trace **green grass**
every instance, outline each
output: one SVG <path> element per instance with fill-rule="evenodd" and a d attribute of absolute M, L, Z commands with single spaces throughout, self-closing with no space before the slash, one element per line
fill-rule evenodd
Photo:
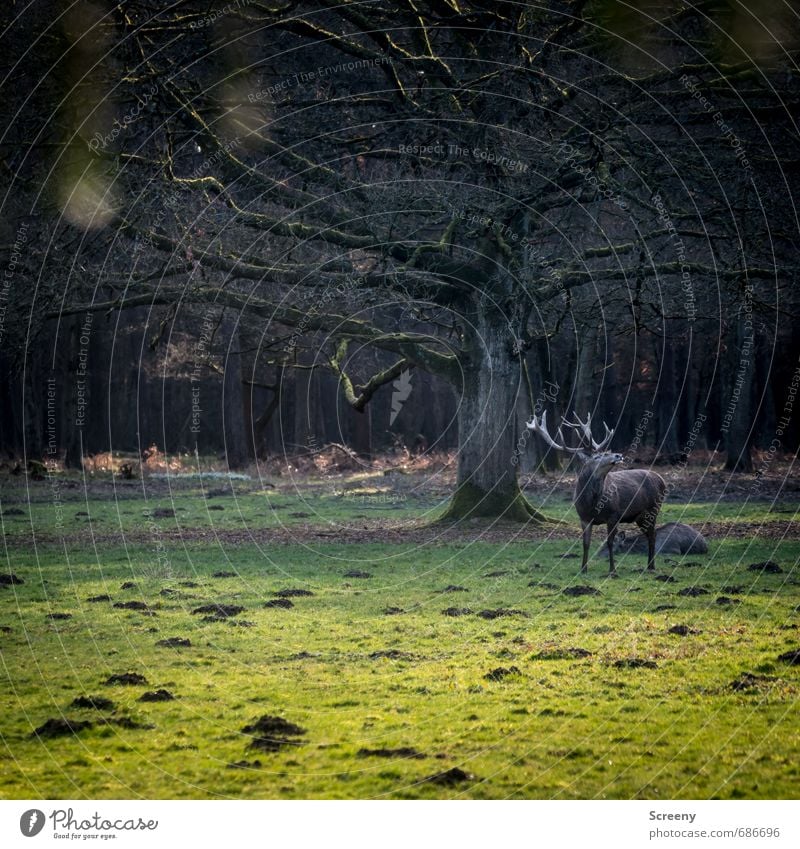
<path fill-rule="evenodd" d="M 642 571 L 644 557 L 619 558 L 620 579 L 606 579 L 604 561 L 593 561 L 589 576 L 578 576 L 576 561 L 560 556 L 578 548 L 568 541 L 497 544 L 343 544 L 311 538 L 306 545 L 223 544 L 191 534 L 155 543 L 109 541 L 118 529 L 142 530 L 144 508 L 178 506 L 177 517 L 156 520 L 163 528 L 266 527 L 294 520 L 264 510 L 267 501 L 289 504 L 276 513 L 310 512 L 316 524 L 379 511 L 335 503 L 324 494 L 295 495 L 249 492 L 211 513 L 196 491 L 179 491 L 172 500 L 65 501 L 62 519 L 71 536 L 33 547 L 23 531 L 56 533 L 53 504 L 25 504 L 25 516 L 4 517 L 8 569 L 24 579 L 24 584 L 0 589 L 0 796 L 7 798 L 442 798 L 795 798 L 800 781 L 800 737 L 797 720 L 800 668 L 777 661 L 778 654 L 798 646 L 800 542 L 733 538 L 712 541 L 710 555 L 658 559 L 658 574 L 675 578 L 670 584 Z M 272 752 L 254 751 L 241 728 L 264 714 L 280 716 L 307 729 L 297 744 Z M 771 512 L 768 504 L 714 506 L 714 522 L 771 521 L 792 516 Z M 208 602 L 243 605 L 246 627 L 203 621 L 190 611 Z M 76 734 L 40 740 L 31 732 L 48 719 L 63 717 L 95 722 Z M 709 520 L 708 506 L 670 504 L 664 519 Z M 293 609 L 263 607 L 282 588 L 308 588 L 314 596 L 295 598 Z M 106 592 L 114 601 L 141 600 L 150 605 L 153 616 L 86 600 Z M 422 780 L 456 766 L 476 778 L 449 786 Z M 110 697 L 117 708 L 103 711 L 69 706 L 80 695 Z M 421 757 L 362 757 L 359 749 L 414 747 Z M 105 686 L 108 675 L 131 671 L 146 675 L 147 686 Z M 767 677 L 755 687 L 738 693 L 729 685 L 745 671 Z M 427 507 L 411 500 L 380 515 L 413 518 Z M 750 572 L 746 564 L 772 558 L 785 570 L 775 575 Z M 162 687 L 174 693 L 175 701 L 143 703 L 140 694 Z M 475 613 L 503 606 L 529 614 L 486 620 Z M 613 662 L 628 658 L 653 660 L 658 668 L 616 668 Z M 192 640 L 189 648 L 157 648 L 157 640 L 179 636 Z M 570 597 L 561 591 L 576 584 L 591 585 L 602 594 Z M 571 647 L 590 651 L 586 658 L 540 659 Z M 498 666 L 520 670 L 498 682 L 484 677 Z M 474 614 L 448 618 L 441 612 L 448 607 L 470 607 Z M 697 584 L 710 594 L 684 598 L 677 591 Z M 153 728 L 126 728 L 112 722 L 126 716 Z M 700 632 L 680 637 L 667 630 L 678 623 Z M 260 761 L 260 768 L 229 768 L 241 760 Z M 372 573 L 370 578 L 344 577 L 353 568 Z M 720 595 L 735 596 L 739 604 L 719 606 Z M 450 584 L 466 587 L 469 592 L 440 593 Z M 52 612 L 73 614 L 64 622 L 46 618 Z M 404 653 L 397 659 L 370 655 L 393 650 Z M 547 511 L 558 516 L 565 502 L 552 502 Z M 218 570 L 235 571 L 236 577 L 212 578 Z M 96 546 L 89 531 L 106 536 Z"/>

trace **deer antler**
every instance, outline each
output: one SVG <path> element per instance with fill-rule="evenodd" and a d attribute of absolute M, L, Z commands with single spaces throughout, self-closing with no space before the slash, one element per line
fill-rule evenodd
<path fill-rule="evenodd" d="M 604 422 L 605 435 L 600 442 L 595 441 L 592 434 L 591 423 L 591 413 L 587 411 L 586 422 L 582 421 L 576 412 L 574 415 L 576 422 L 563 421 L 562 425 L 566 426 L 577 432 L 581 441 L 581 447 L 592 452 L 596 452 L 604 450 L 610 442 L 614 433 L 614 429 L 609 429 L 608 425 Z"/>
<path fill-rule="evenodd" d="M 587 413 L 586 422 L 582 421 L 575 413 L 575 422 L 562 421 L 562 426 L 570 427 L 577 432 L 580 440 L 580 445 L 574 449 L 566 445 L 561 427 L 559 427 L 557 434 L 560 440 L 560 444 L 549 434 L 546 423 L 546 410 L 537 418 L 535 414 L 527 424 L 527 428 L 540 436 L 551 447 L 559 451 L 575 454 L 582 450 L 591 453 L 602 451 L 610 442 L 614 433 L 614 429 L 610 429 L 604 421 L 605 435 L 599 443 L 593 439 L 591 428 L 591 414 Z"/>
<path fill-rule="evenodd" d="M 543 411 L 539 418 L 534 414 L 529 422 L 527 422 L 527 428 L 537 434 L 551 447 L 557 450 L 574 454 L 581 450 L 583 447 L 572 448 L 565 445 L 563 435 L 559 428 L 558 435 L 561 440 L 561 444 L 557 443 L 551 436 L 548 431 L 546 423 L 546 411 Z"/>

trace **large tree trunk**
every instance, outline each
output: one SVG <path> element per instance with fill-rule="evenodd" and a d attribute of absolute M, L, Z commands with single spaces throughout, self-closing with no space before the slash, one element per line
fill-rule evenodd
<path fill-rule="evenodd" d="M 544 520 L 543 516 L 526 501 L 520 490 L 517 475 L 517 444 L 524 424 L 518 421 L 517 406 L 518 396 L 525 390 L 521 372 L 520 354 L 514 351 L 514 338 L 502 316 L 493 311 L 480 311 L 476 338 L 481 346 L 464 366 L 463 385 L 459 408 L 459 439 L 457 489 L 443 518 L 447 520 L 480 517 L 500 518 L 517 521 Z"/>

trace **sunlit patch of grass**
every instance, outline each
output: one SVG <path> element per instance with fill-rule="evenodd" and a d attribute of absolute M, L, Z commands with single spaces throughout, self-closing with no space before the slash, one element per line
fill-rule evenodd
<path fill-rule="evenodd" d="M 69 532 L 63 543 L 51 504 L 34 502 L 6 520 L 7 567 L 25 583 L 0 588 L 0 793 L 3 797 L 314 798 L 550 798 L 795 797 L 800 746 L 796 716 L 800 669 L 776 658 L 800 642 L 800 541 L 712 538 L 708 556 L 657 557 L 659 582 L 636 554 L 619 557 L 620 579 L 607 578 L 607 562 L 593 559 L 588 575 L 578 575 L 577 538 L 519 543 L 341 544 L 328 537 L 281 545 L 217 542 L 214 530 L 347 521 L 362 511 L 327 494 L 249 491 L 206 499 L 196 486 L 145 501 L 134 488 L 119 499 L 64 500 L 63 518 Z M 737 522 L 783 519 L 765 504 L 667 505 L 664 518 Z M 254 748 L 242 728 L 263 715 L 282 717 L 307 732 L 273 751 Z M 76 734 L 37 739 L 32 729 L 61 716 L 94 723 Z M 210 604 L 243 606 L 243 612 L 209 622 L 195 610 Z M 423 780 L 455 766 L 476 778 L 447 786 Z M 103 696 L 115 704 L 105 711 L 71 705 L 78 696 Z M 410 497 L 395 514 L 416 520 L 429 506 Z M 144 674 L 144 685 L 105 685 L 110 674 Z M 774 574 L 750 570 L 747 565 L 772 558 L 784 571 Z M 147 542 L 122 543 L 123 536 L 156 523 Z M 139 701 L 143 693 L 165 689 L 174 700 Z M 569 597 L 564 589 L 587 585 L 599 593 Z M 113 606 L 131 600 L 145 603 L 144 611 Z M 32 521 L 41 540 L 35 549 L 28 542 Z M 689 586 L 705 589 L 708 595 L 678 595 Z M 170 637 L 190 641 L 190 645 L 157 645 Z M 451 606 L 472 611 L 460 616 L 442 615 Z M 312 595 L 275 595 L 285 589 L 303 589 Z M 753 686 L 732 687 L 746 672 Z M 281 597 L 292 607 L 264 606 Z M 669 632 L 674 625 L 686 625 L 686 635 Z M 171 537 L 170 527 L 194 532 Z M 158 507 L 176 514 L 153 518 Z"/>

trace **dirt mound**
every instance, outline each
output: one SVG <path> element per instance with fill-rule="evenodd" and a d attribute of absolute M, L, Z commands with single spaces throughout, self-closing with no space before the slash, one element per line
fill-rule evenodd
<path fill-rule="evenodd" d="M 98 696 L 78 696 L 71 703 L 70 707 L 90 709 L 105 711 L 112 711 L 116 709 L 116 705 L 113 701 L 107 698 Z"/>
<path fill-rule="evenodd" d="M 397 607 L 391 606 L 383 609 L 383 615 L 401 615 L 405 613 L 404 609 Z"/>
<path fill-rule="evenodd" d="M 7 574 L 0 574 L 0 586 L 20 585 L 24 583 L 23 579 L 19 578 L 16 574 L 12 573 Z"/>
<path fill-rule="evenodd" d="M 715 599 L 715 604 L 722 606 L 732 606 L 737 605 L 741 603 L 739 599 L 735 599 L 727 596 L 720 596 Z"/>
<path fill-rule="evenodd" d="M 668 633 L 675 635 L 682 636 L 697 635 L 701 632 L 688 626 L 689 625 L 681 624 L 672 626 L 668 629 Z"/>
<path fill-rule="evenodd" d="M 356 756 L 362 758 L 371 757 L 394 758 L 419 759 L 423 759 L 428 756 L 412 747 L 400 747 L 396 748 L 377 748 L 373 749 L 367 748 L 362 748 L 357 751 Z"/>
<path fill-rule="evenodd" d="M 110 595 L 106 594 L 89 597 L 85 600 L 89 603 L 93 603 L 110 602 L 112 599 Z"/>
<path fill-rule="evenodd" d="M 455 767 L 422 779 L 423 781 L 445 786 L 450 786 L 465 782 L 470 782 L 476 780 L 474 775 L 458 767 Z"/>
<path fill-rule="evenodd" d="M 387 650 L 380 650 L 372 652 L 369 656 L 369 658 L 374 660 L 379 659 L 402 660 L 414 660 L 415 656 L 411 653 L 395 649 L 391 649 Z"/>
<path fill-rule="evenodd" d="M 696 586 L 690 586 L 692 587 L 687 587 L 681 590 L 677 593 L 678 596 L 687 597 L 697 597 L 710 594 L 708 590 L 704 588 Z"/>
<path fill-rule="evenodd" d="M 509 570 L 498 570 L 483 574 L 483 577 L 488 578 L 492 578 L 505 576 L 509 574 Z"/>
<path fill-rule="evenodd" d="M 43 724 L 34 730 L 31 737 L 52 738 L 63 736 L 67 736 L 76 734 L 82 730 L 92 727 L 93 723 L 88 720 L 78 720 L 63 718 L 50 718 Z"/>
<path fill-rule="evenodd" d="M 155 508 L 151 514 L 153 518 L 172 518 L 176 516 L 175 509 L 171 508 Z"/>
<path fill-rule="evenodd" d="M 218 619 L 223 619 L 239 615 L 246 609 L 242 606 L 236 605 L 206 604 L 192 610 L 192 614 L 208 614 Z"/>
<path fill-rule="evenodd" d="M 483 675 L 484 679 L 489 681 L 496 682 L 501 681 L 507 677 L 513 675 L 520 675 L 522 674 L 519 668 L 515 666 L 511 666 L 509 667 L 498 667 Z"/>
<path fill-rule="evenodd" d="M 155 726 L 151 724 L 142 722 L 127 716 L 123 716 L 115 719 L 109 719 L 103 720 L 108 724 L 112 724 L 126 729 L 135 730 L 153 730 Z"/>
<path fill-rule="evenodd" d="M 660 582 L 667 583 L 675 583 L 675 578 L 669 575 L 662 574 L 655 576 L 655 580 Z"/>
<path fill-rule="evenodd" d="M 800 648 L 794 648 L 780 655 L 777 659 L 782 662 L 788 663 L 792 665 L 800 665 Z"/>
<path fill-rule="evenodd" d="M 730 688 L 736 692 L 747 692 L 762 689 L 768 685 L 778 680 L 776 677 L 761 675 L 745 672 L 730 684 Z"/>
<path fill-rule="evenodd" d="M 69 620 L 74 616 L 70 613 L 56 612 L 54 613 L 46 614 L 46 618 L 50 620 L 60 621 Z"/>
<path fill-rule="evenodd" d="M 188 647 L 192 645 L 190 639 L 181 637 L 170 637 L 172 638 L 167 638 L 157 641 L 155 645 L 159 647 L 173 648 Z"/>
<path fill-rule="evenodd" d="M 113 674 L 104 682 L 106 686 L 134 686 L 145 685 L 148 683 L 146 677 L 138 673 L 127 672 L 119 674 Z"/>
<path fill-rule="evenodd" d="M 486 609 L 478 612 L 476 616 L 489 620 L 505 617 L 518 616 L 528 618 L 531 616 L 526 612 L 518 609 L 508 608 L 498 608 L 494 609 Z"/>
<path fill-rule="evenodd" d="M 260 760 L 256 759 L 252 761 L 242 760 L 227 764 L 228 769 L 259 769 L 262 765 Z"/>
<path fill-rule="evenodd" d="M 592 652 L 583 648 L 577 647 L 571 647 L 569 648 L 561 648 L 545 649 L 532 657 L 535 660 L 562 660 L 587 658 L 592 656 Z"/>
<path fill-rule="evenodd" d="M 640 668 L 656 669 L 657 665 L 655 661 L 647 659 L 637 658 L 625 658 L 614 661 L 613 666 L 617 668 L 639 669 Z"/>
<path fill-rule="evenodd" d="M 316 594 L 309 590 L 296 588 L 287 588 L 275 592 L 273 595 L 280 598 L 307 597 L 312 597 Z"/>
<path fill-rule="evenodd" d="M 242 728 L 242 732 L 253 737 L 249 747 L 269 752 L 275 752 L 286 746 L 300 745 L 300 740 L 290 739 L 307 734 L 305 729 L 278 716 L 264 715 L 252 723 Z"/>
<path fill-rule="evenodd" d="M 121 585 L 120 590 L 127 590 L 136 589 L 137 586 L 135 582 L 131 581 L 126 581 Z"/>
<path fill-rule="evenodd" d="M 450 607 L 442 610 L 442 615 L 450 617 L 458 617 L 472 614 L 473 612 L 471 608 L 466 608 Z"/>
<path fill-rule="evenodd" d="M 357 569 L 353 569 L 348 571 L 349 572 L 344 573 L 344 577 L 348 578 L 367 579 L 372 577 L 372 573 Z"/>
<path fill-rule="evenodd" d="M 233 578 L 237 577 L 237 573 L 230 571 L 216 571 L 210 577 L 218 579 Z M 219 509 L 224 509 L 220 507 Z"/>
<path fill-rule="evenodd" d="M 601 595 L 602 593 L 596 588 L 586 585 L 576 585 L 563 589 L 562 594 L 571 597 L 576 597 L 592 595 Z"/>
<path fill-rule="evenodd" d="M 294 607 L 293 602 L 286 598 L 275 598 L 277 599 L 272 599 L 264 603 L 264 608 L 269 608 L 290 609 Z"/>
<path fill-rule="evenodd" d="M 138 701 L 143 702 L 161 702 L 175 700 L 175 696 L 172 693 L 165 689 L 158 689 L 154 691 L 148 691 L 144 693 L 139 697 Z"/>
<path fill-rule="evenodd" d="M 125 602 L 117 602 L 113 604 L 113 607 L 119 609 L 123 609 L 139 611 L 144 611 L 149 610 L 149 606 L 145 603 L 141 601 L 129 601 Z"/>
<path fill-rule="evenodd" d="M 442 589 L 437 591 L 437 592 L 442 594 L 460 592 L 469 592 L 468 589 L 462 586 L 456 585 L 451 584 Z"/>
<path fill-rule="evenodd" d="M 769 560 L 750 564 L 746 567 L 750 571 L 772 574 L 782 574 L 784 570 L 780 566 L 779 564 L 772 560 Z"/>
<path fill-rule="evenodd" d="M 738 595 L 745 591 L 747 588 L 743 585 L 726 585 L 721 588 L 721 592 L 727 594 L 734 595 Z"/>

